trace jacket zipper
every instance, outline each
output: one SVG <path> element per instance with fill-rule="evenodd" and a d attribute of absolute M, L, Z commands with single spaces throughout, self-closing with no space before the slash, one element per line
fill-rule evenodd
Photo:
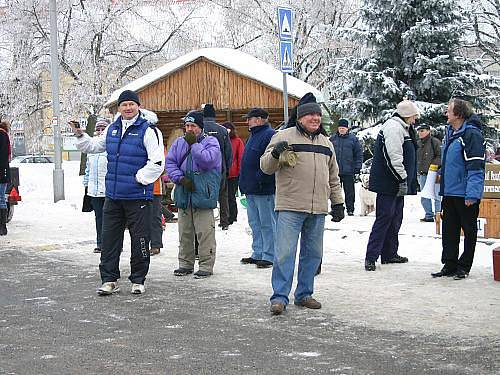
<path fill-rule="evenodd" d="M 120 133 L 120 139 L 118 143 L 118 148 L 116 156 L 115 168 L 115 172 L 114 189 L 113 188 L 114 194 L 114 199 L 116 199 L 116 191 L 117 177 L 117 173 L 118 161 L 120 154 L 120 150 L 122 141 L 125 137 L 131 128 L 131 127 L 135 125 L 136 124 L 132 124 L 125 130 L 125 134 L 124 132 L 122 136 Z M 123 126 L 121 123 L 121 127 L 123 128 Z"/>
<path fill-rule="evenodd" d="M 314 179 L 312 195 L 311 208 L 311 214 L 313 214 L 314 210 L 314 197 L 316 181 L 316 153 L 313 153 L 314 169 Z M 312 139 L 311 143 L 313 144 L 314 142 Z"/>

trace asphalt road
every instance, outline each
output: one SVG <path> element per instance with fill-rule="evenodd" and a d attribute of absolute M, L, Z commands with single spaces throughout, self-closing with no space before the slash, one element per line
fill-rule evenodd
<path fill-rule="evenodd" d="M 38 253 L 28 249 L 4 249 L 0 244 L 0 374 L 284 374 L 500 374 L 500 338 L 458 338 L 439 336 L 416 336 L 405 332 L 374 330 L 340 321 L 333 315 L 290 306 L 285 315 L 272 317 L 269 312 L 266 297 L 215 289 L 209 280 L 195 280 L 191 278 L 156 280 L 149 282 L 146 295 L 134 296 L 129 293 L 130 284 L 125 278 L 121 280 L 122 293 L 106 297 L 96 296 L 95 289 L 100 284 L 96 267 L 77 265 L 51 257 L 50 252 Z"/>

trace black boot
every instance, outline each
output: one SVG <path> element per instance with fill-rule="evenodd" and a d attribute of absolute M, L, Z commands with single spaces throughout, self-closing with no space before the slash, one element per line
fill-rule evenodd
<path fill-rule="evenodd" d="M 3 235 L 7 235 L 7 229 L 6 225 L 7 219 L 7 209 L 0 209 L 0 235 L 3 236 Z"/>
<path fill-rule="evenodd" d="M 375 261 L 365 260 L 365 270 L 368 271 L 376 271 L 376 266 Z"/>
<path fill-rule="evenodd" d="M 455 276 L 455 275 L 457 272 L 456 268 L 451 268 L 445 265 L 439 272 L 431 273 L 431 276 L 435 278 L 440 277 L 450 277 Z"/>

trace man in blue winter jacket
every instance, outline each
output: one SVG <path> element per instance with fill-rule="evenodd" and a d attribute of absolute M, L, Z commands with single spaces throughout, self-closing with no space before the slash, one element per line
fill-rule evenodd
<path fill-rule="evenodd" d="M 339 177 L 344 190 L 346 207 L 348 215 L 351 216 L 354 214 L 355 190 L 355 186 L 354 175 L 360 173 L 362 162 L 362 149 L 359 141 L 357 137 L 349 132 L 349 122 L 346 118 L 341 118 L 338 123 L 338 128 L 337 133 L 330 138 L 335 150 L 337 161 L 339 168 Z"/>
<path fill-rule="evenodd" d="M 265 268 L 272 267 L 274 256 L 276 224 L 275 201 L 275 176 L 265 174 L 260 167 L 260 159 L 275 132 L 270 126 L 268 120 L 268 112 L 261 108 L 252 108 L 245 117 L 250 130 L 250 136 L 246 144 L 242 159 L 239 181 L 240 191 L 245 194 L 248 204 L 247 208 L 248 222 L 252 231 L 252 256 L 240 259 L 242 264 L 255 264 L 259 268 Z"/>
<path fill-rule="evenodd" d="M 470 271 L 473 261 L 477 237 L 477 222 L 480 200 L 483 194 L 485 174 L 485 149 L 484 140 L 481 130 L 481 123 L 477 116 L 473 114 L 471 104 L 464 100 L 454 98 L 449 102 L 447 112 L 448 124 L 441 154 L 442 161 L 440 193 L 443 197 L 442 204 L 442 254 L 441 261 L 444 265 L 441 271 L 432 274 L 433 277 L 452 276 L 457 280 L 466 278 Z M 460 230 L 464 231 L 464 250 L 459 259 Z"/>
<path fill-rule="evenodd" d="M 91 138 L 79 128 L 71 127 L 77 138 L 76 146 L 80 151 L 88 153 L 98 153 L 106 151 L 108 161 L 105 182 L 106 196 L 103 209 L 102 240 L 101 256 L 99 268 L 103 285 L 96 291 L 100 295 L 109 295 L 119 291 L 118 282 L 120 275 L 119 262 L 122 249 L 125 228 L 128 224 L 131 240 L 131 272 L 129 279 L 132 283 L 131 294 L 141 294 L 145 292 L 144 284 L 150 263 L 149 245 L 150 207 L 153 196 L 153 184 L 163 172 L 165 163 L 163 139 L 160 131 L 141 116 L 139 96 L 134 91 L 126 90 L 120 94 L 117 102 L 120 115 L 115 122 L 106 127 L 101 136 Z"/>

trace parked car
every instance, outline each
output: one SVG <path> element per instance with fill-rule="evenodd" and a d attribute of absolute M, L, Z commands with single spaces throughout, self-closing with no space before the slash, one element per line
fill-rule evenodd
<path fill-rule="evenodd" d="M 51 156 L 41 155 L 21 155 L 23 156 L 18 156 L 14 158 L 10 161 L 10 165 L 14 166 L 18 166 L 19 164 L 32 163 L 53 163 L 53 160 Z"/>

